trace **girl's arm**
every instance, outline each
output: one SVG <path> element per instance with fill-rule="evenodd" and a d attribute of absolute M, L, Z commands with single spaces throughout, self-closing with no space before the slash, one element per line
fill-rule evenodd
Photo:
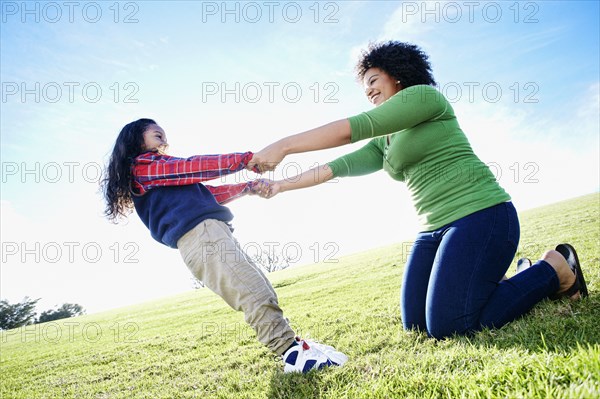
<path fill-rule="evenodd" d="M 262 150 L 254 154 L 254 156 L 246 168 L 250 169 L 256 166 L 261 172 L 274 170 L 277 165 L 282 161 L 286 155 L 330 148 L 336 147 L 350 143 L 351 137 L 351 129 L 348 119 L 342 119 L 298 134 L 286 137 L 266 147 Z"/>
<path fill-rule="evenodd" d="M 134 161 L 132 168 L 133 181 L 132 183 L 134 190 L 137 194 L 143 194 L 149 189 L 156 187 L 184 185 L 190 185 L 210 180 L 243 170 L 253 156 L 253 152 L 209 155 L 199 155 L 183 159 L 162 154 L 149 152 L 138 156 Z"/>
<path fill-rule="evenodd" d="M 215 198 L 218 203 L 222 205 L 230 202 L 247 194 L 253 193 L 256 183 L 252 182 L 245 182 L 247 183 L 232 184 L 228 184 L 216 186 L 206 185 L 205 186 L 211 193 Z"/>

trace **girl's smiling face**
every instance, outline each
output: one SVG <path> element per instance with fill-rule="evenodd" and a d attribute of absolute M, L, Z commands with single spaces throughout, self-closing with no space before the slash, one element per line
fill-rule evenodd
<path fill-rule="evenodd" d="M 380 68 L 372 67 L 366 71 L 363 78 L 363 82 L 365 89 L 365 93 L 371 103 L 377 106 L 385 101 L 402 89 L 401 84 L 395 80 L 395 79 Z"/>
<path fill-rule="evenodd" d="M 143 134 L 144 143 L 141 148 L 145 151 L 159 152 L 162 153 L 166 150 L 168 146 L 166 134 L 162 128 L 156 124 L 148 125 L 148 127 Z"/>

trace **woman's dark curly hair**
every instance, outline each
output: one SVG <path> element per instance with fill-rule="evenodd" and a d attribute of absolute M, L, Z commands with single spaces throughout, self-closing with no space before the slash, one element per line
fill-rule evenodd
<path fill-rule="evenodd" d="M 418 46 L 408 43 L 396 41 L 390 41 L 379 43 L 370 43 L 366 51 L 362 52 L 356 66 L 357 79 L 362 80 L 367 70 L 374 67 L 381 69 L 396 80 L 400 81 L 401 85 L 405 88 L 416 85 L 423 84 L 435 86 L 436 83 L 433 77 L 430 64 L 428 60 L 428 55 L 421 50 Z"/>
<path fill-rule="evenodd" d="M 130 187 L 131 183 L 131 167 L 134 158 L 144 152 L 143 147 L 144 140 L 143 135 L 149 126 L 157 123 L 151 119 L 140 119 L 124 126 L 118 136 L 111 155 L 109 163 L 105 169 L 103 178 L 101 182 L 101 187 L 106 203 L 104 214 L 110 221 L 117 222 L 122 218 L 127 217 L 132 210 L 133 204 Z"/>

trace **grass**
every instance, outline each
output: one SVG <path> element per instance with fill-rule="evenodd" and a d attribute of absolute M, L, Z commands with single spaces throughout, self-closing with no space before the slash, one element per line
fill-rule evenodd
<path fill-rule="evenodd" d="M 577 249 L 587 277 L 590 297 L 576 303 L 543 301 L 524 317 L 497 330 L 486 330 L 471 337 L 457 337 L 439 341 L 427 338 L 425 334 L 403 331 L 399 311 L 399 292 L 404 263 L 402 251 L 408 247 L 406 242 L 342 258 L 338 263 L 317 264 L 270 274 L 285 313 L 300 334 L 333 345 L 347 353 L 351 359 L 346 366 L 302 375 L 283 375 L 280 361 L 256 341 L 253 331 L 244 323 L 242 314 L 232 311 L 215 295 L 204 289 L 141 305 L 2 332 L 0 360 L 2 379 L 0 385 L 1 398 L 111 398 L 500 398 L 600 398 L 600 194 L 597 193 L 521 213 L 522 237 L 519 253 L 533 258 L 560 242 L 571 242 Z"/>

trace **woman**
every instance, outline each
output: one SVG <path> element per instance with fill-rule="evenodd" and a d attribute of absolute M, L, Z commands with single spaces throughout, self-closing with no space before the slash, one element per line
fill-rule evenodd
<path fill-rule="evenodd" d="M 416 45 L 392 41 L 372 45 L 362 55 L 357 65 L 358 78 L 363 82 L 367 98 L 376 106 L 373 110 L 279 140 L 256 154 L 248 167 L 256 167 L 262 171 L 272 170 L 286 155 L 335 147 L 362 140 L 370 139 L 361 149 L 293 178 L 274 182 L 265 181 L 257 190 L 264 197 L 269 198 L 281 192 L 318 185 L 336 177 L 365 175 L 383 169 L 396 181 L 406 182 L 422 225 L 407 262 L 402 285 L 401 304 L 403 324 L 406 329 L 424 330 L 431 336 L 439 338 L 476 331 L 484 327 L 499 327 L 525 313 L 538 302 L 549 296 L 577 298 L 588 294 L 574 249 L 569 245 L 561 245 L 543 254 L 541 259 L 526 270 L 507 280 L 502 279 L 517 250 L 520 232 L 517 214 L 508 194 L 500 187 L 491 171 L 474 153 L 459 125 L 451 105 L 436 88 L 427 55 Z"/>

